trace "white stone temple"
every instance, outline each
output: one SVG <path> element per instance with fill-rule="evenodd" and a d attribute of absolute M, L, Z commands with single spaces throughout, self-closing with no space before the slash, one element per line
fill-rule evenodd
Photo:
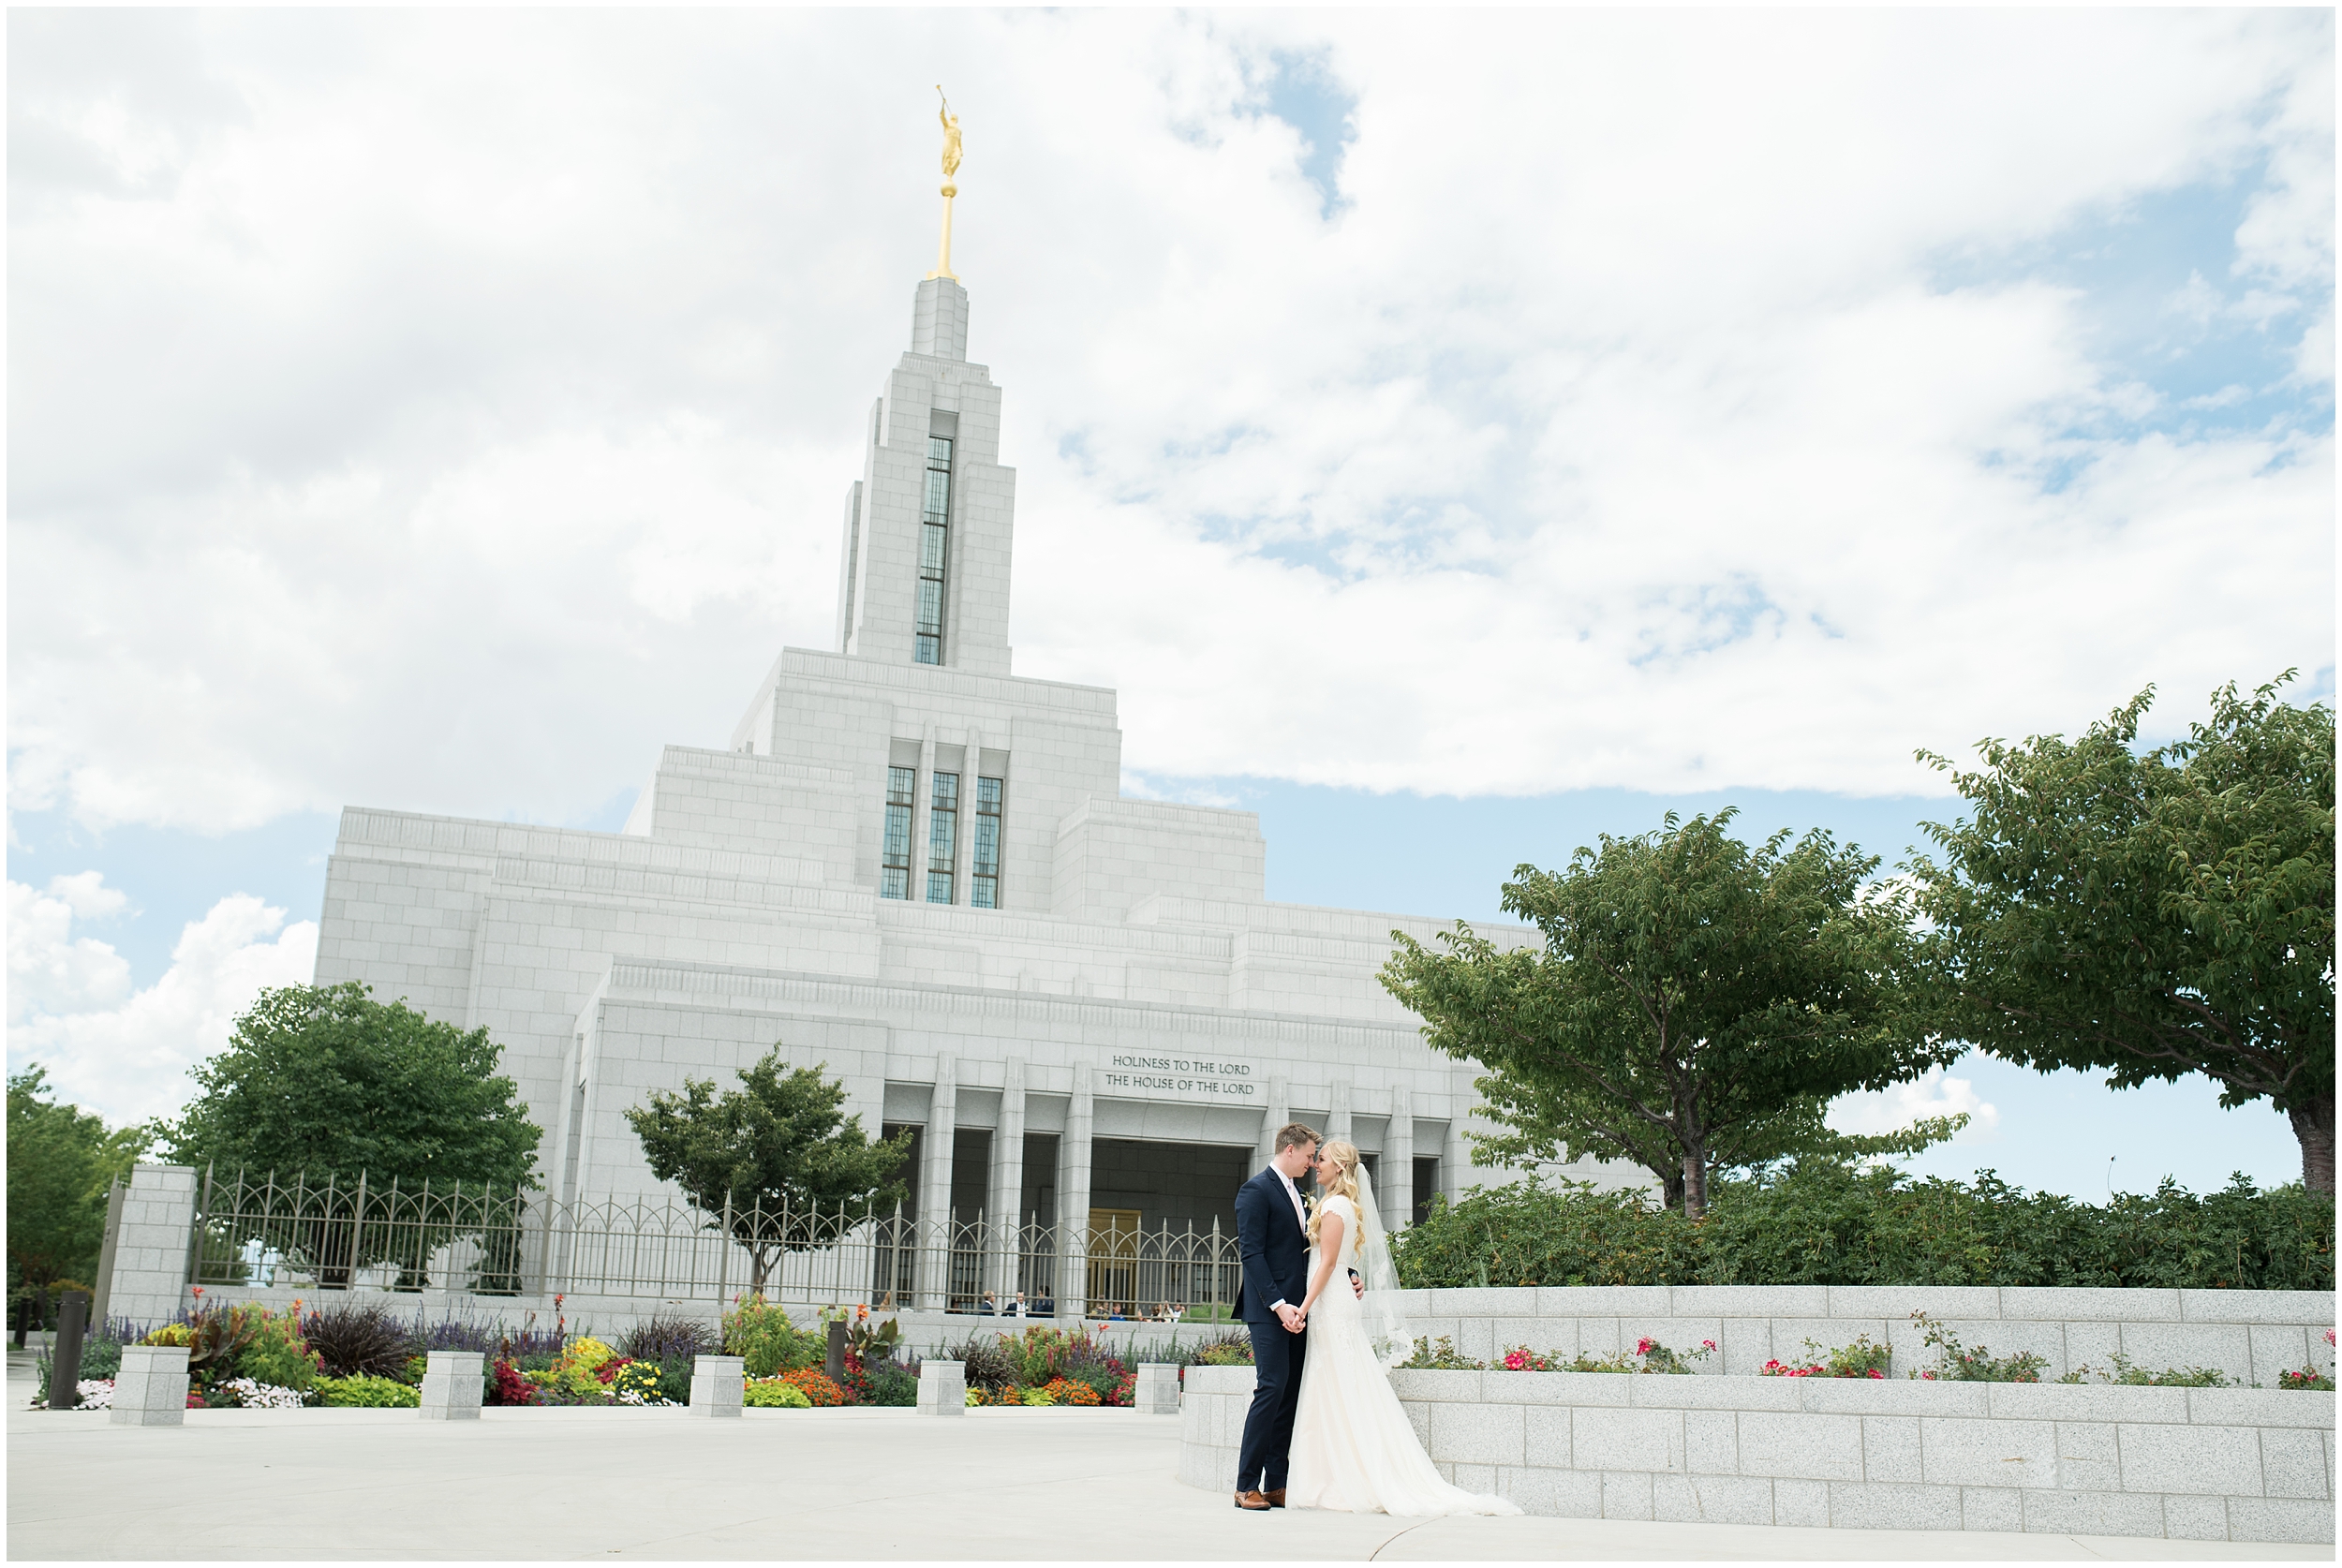
<path fill-rule="evenodd" d="M 871 409 L 863 475 L 847 492 L 836 639 L 825 650 L 785 648 L 750 697 L 726 748 L 667 747 L 622 833 L 587 832 L 348 807 L 329 866 L 316 980 L 357 980 L 462 1028 L 487 1028 L 545 1134 L 541 1178 L 562 1197 L 659 1191 L 623 1112 L 690 1075 L 723 1087 L 778 1043 L 793 1065 L 823 1064 L 871 1131 L 917 1128 L 917 1212 L 1066 1224 L 1233 1224 L 1233 1195 L 1283 1122 L 1301 1118 L 1367 1152 L 1389 1224 L 1403 1225 L 1433 1194 L 1493 1176 L 1468 1169 L 1474 1069 L 1432 1052 L 1376 979 L 1395 927 L 1428 940 L 1443 921 L 1268 902 L 1258 819 L 1252 813 L 1123 797 L 1115 692 L 1012 674 L 1008 637 L 1015 474 L 1000 461 L 1001 389 L 967 357 L 968 295 L 947 275 L 918 286 L 912 339 Z"/>

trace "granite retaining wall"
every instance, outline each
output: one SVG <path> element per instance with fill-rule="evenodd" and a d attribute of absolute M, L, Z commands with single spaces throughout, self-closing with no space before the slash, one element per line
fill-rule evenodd
<path fill-rule="evenodd" d="M 1971 1530 L 2316 1543 L 2334 1541 L 2335 1395 L 2251 1388 L 2211 1389 L 1620 1374 L 1399 1371 L 1391 1382 L 1434 1463 L 1457 1486 L 1505 1495 L 1532 1515 L 1883 1529 Z M 1201 1487 L 1229 1490 L 1253 1378 L 1250 1368 L 1189 1368 L 1181 1401 L 1180 1480 Z"/>

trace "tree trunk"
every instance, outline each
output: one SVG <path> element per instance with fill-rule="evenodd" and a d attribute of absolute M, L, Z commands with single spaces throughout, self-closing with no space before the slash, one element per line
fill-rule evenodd
<path fill-rule="evenodd" d="M 1668 1209 L 1680 1212 L 1683 1209 L 1685 1199 L 1685 1186 L 1680 1168 L 1675 1170 L 1658 1173 L 1662 1176 L 1664 1203 Z"/>
<path fill-rule="evenodd" d="M 2335 1100 L 2330 1092 L 2287 1109 L 2302 1149 L 2304 1180 L 2306 1190 L 2332 1197 L 2335 1192 Z"/>
<path fill-rule="evenodd" d="M 1683 1211 L 1687 1219 L 1698 1220 L 1704 1214 L 1707 1203 L 1708 1173 L 1704 1148 L 1687 1146 L 1682 1170 L 1683 1198 Z"/>

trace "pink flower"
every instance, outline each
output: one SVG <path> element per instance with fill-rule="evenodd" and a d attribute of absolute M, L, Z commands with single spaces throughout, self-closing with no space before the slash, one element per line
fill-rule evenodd
<path fill-rule="evenodd" d="M 1884 1374 L 1880 1369 L 1874 1368 L 1867 1370 L 1866 1377 L 1873 1379 L 1883 1380 Z"/>
<path fill-rule="evenodd" d="M 1703 1339 L 1701 1342 L 1703 1348 L 1712 1352 L 1718 1348 L 1716 1341 L 1710 1339 Z"/>
<path fill-rule="evenodd" d="M 1527 1363 L 1527 1357 L 1524 1352 L 1516 1349 L 1505 1355 L 1504 1364 L 1506 1369 L 1517 1370 L 1524 1369 Z"/>
<path fill-rule="evenodd" d="M 1648 1356 L 1652 1350 L 1653 1341 L 1648 1338 L 1638 1339 L 1636 1354 Z"/>

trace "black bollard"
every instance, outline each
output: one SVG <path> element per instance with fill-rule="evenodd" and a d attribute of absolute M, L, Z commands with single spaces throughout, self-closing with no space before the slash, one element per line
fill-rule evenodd
<path fill-rule="evenodd" d="M 33 1307 L 32 1296 L 29 1292 L 19 1297 L 12 1346 L 17 1349 L 25 1348 Z"/>
<path fill-rule="evenodd" d="M 827 1325 L 825 1373 L 834 1382 L 842 1383 L 845 1370 L 844 1361 L 846 1346 L 847 1325 L 843 1321 L 832 1320 Z"/>
<path fill-rule="evenodd" d="M 91 1300 L 87 1294 L 68 1291 L 60 1298 L 58 1324 L 52 1358 L 49 1409 L 74 1410 L 80 1403 L 78 1385 L 82 1359 L 85 1316 Z"/>

